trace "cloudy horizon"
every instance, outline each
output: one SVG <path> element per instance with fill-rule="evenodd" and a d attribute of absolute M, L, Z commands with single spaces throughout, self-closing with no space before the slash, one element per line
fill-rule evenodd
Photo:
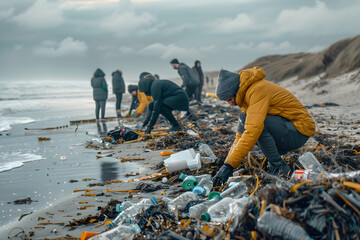
<path fill-rule="evenodd" d="M 159 74 L 163 78 L 177 78 L 177 72 L 172 69 L 169 62 L 173 57 L 193 67 L 195 60 L 200 60 L 204 71 L 214 71 L 223 68 L 235 71 L 250 62 L 262 56 L 276 54 L 283 54 L 299 52 L 319 52 L 338 40 L 354 37 L 360 33 L 360 1 L 350 0 L 344 4 L 338 1 L 303 1 L 229 0 L 225 1 L 211 0 L 183 1 L 167 0 L 14 0 L 0 3 L 0 26 L 2 34 L 0 45 L 1 73 L 0 81 L 30 80 L 34 79 L 57 80 L 89 80 L 96 68 L 103 68 L 109 82 L 112 71 L 119 69 L 123 70 L 125 82 L 136 82 L 140 73 L 146 71 Z"/>

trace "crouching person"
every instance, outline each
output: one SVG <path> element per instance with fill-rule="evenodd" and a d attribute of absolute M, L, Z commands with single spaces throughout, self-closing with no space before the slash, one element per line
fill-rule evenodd
<path fill-rule="evenodd" d="M 145 131 L 146 135 L 150 133 L 158 118 L 159 114 L 161 114 L 169 121 L 172 126 L 169 130 L 172 131 L 181 131 L 182 129 L 180 125 L 175 118 L 172 113 L 173 110 L 186 111 L 188 112 L 189 108 L 189 104 L 188 97 L 187 93 L 181 88 L 177 85 L 171 81 L 167 80 L 155 80 L 154 76 L 146 72 L 140 73 L 139 90 L 140 92 L 144 92 L 147 96 L 153 96 L 153 101 L 148 104 L 148 110 L 146 118 L 143 123 L 143 127 L 147 126 Z"/>
<path fill-rule="evenodd" d="M 253 68 L 244 70 L 239 73 L 235 73 L 224 70 L 220 71 L 216 90 L 216 94 L 219 99 L 225 101 L 232 106 L 239 106 L 241 110 L 237 129 L 236 138 L 231 148 L 223 165 L 216 174 L 213 179 L 215 185 L 219 185 L 228 180 L 234 169 L 238 167 L 252 148 L 257 143 L 267 159 L 269 165 L 270 173 L 274 175 L 289 174 L 290 168 L 280 156 L 292 150 L 298 149 L 304 145 L 310 136 L 313 136 L 315 131 L 315 123 L 307 110 L 297 98 L 287 90 L 280 86 L 264 79 L 266 74 L 262 68 L 258 67 Z"/>

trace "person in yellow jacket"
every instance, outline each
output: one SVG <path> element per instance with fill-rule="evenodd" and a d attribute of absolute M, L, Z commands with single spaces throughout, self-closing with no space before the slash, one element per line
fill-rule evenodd
<path fill-rule="evenodd" d="M 135 110 L 135 118 L 137 118 L 141 116 L 144 112 L 149 102 L 153 101 L 153 98 L 150 96 L 146 96 L 145 93 L 139 91 L 137 85 L 129 85 L 128 88 L 129 93 L 132 95 L 132 101 L 130 106 L 129 113 L 124 117 L 130 117 L 131 115 L 132 110 L 136 109 Z"/>
<path fill-rule="evenodd" d="M 221 70 L 219 74 L 216 92 L 218 98 L 225 101 L 232 106 L 239 106 L 241 110 L 237 129 L 236 138 L 227 156 L 223 165 L 216 174 L 213 179 L 214 185 L 217 186 L 226 181 L 234 169 L 238 168 L 244 159 L 254 146 L 257 143 L 267 159 L 269 165 L 270 173 L 274 175 L 287 174 L 290 172 L 290 168 L 280 156 L 288 152 L 299 148 L 305 144 L 309 137 L 314 135 L 315 129 L 315 123 L 307 110 L 299 100 L 294 95 L 284 88 L 272 82 L 265 80 L 266 74 L 264 70 L 260 67 L 253 67 L 255 68 L 246 69 L 238 73 L 231 72 L 226 70 Z"/>

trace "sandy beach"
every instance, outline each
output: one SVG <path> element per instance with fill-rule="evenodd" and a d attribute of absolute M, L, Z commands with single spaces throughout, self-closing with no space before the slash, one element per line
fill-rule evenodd
<path fill-rule="evenodd" d="M 96 123 L 86 123 L 77 125 L 72 125 L 67 129 L 72 130 L 78 127 L 83 136 L 75 141 L 79 144 L 72 144 L 73 158 L 69 155 L 68 160 L 60 166 L 69 166 L 62 170 L 66 177 L 62 176 L 62 180 L 66 179 L 66 185 L 59 182 L 55 185 L 61 185 L 64 190 L 61 197 L 57 197 L 54 201 L 41 201 L 42 205 L 34 209 L 29 209 L 25 212 L 13 213 L 16 220 L 3 226 L 0 233 L 1 239 L 7 239 L 8 234 L 23 230 L 25 235 L 33 239 L 79 239 L 83 231 L 95 232 L 105 231 L 107 227 L 105 223 L 107 219 L 98 220 L 101 210 L 112 200 L 137 202 L 141 199 L 153 196 L 160 201 L 164 197 L 180 189 L 180 182 L 174 184 L 162 183 L 160 178 L 156 181 L 140 179 L 160 171 L 154 167 L 161 165 L 166 157 L 160 155 L 161 150 L 150 150 L 146 147 L 149 142 L 143 141 L 134 143 L 116 144 L 109 149 L 102 148 L 98 149 L 86 148 L 87 142 L 94 138 L 88 134 L 99 129 Z M 335 99 L 330 91 L 328 97 L 314 97 L 314 93 L 323 89 L 315 88 L 311 91 L 303 91 L 305 85 L 312 81 L 311 79 L 301 84 L 295 84 L 292 78 L 280 84 L 291 90 L 307 106 L 315 121 L 319 132 L 329 134 L 329 139 L 336 140 L 340 143 L 359 144 L 359 131 L 357 127 L 359 120 L 358 107 L 359 101 L 354 92 L 355 85 L 351 88 L 346 88 Z M 121 122 L 126 126 L 133 126 L 137 123 L 130 119 L 119 119 L 106 121 L 107 130 L 111 130 Z M 159 189 L 150 193 L 142 192 L 115 192 L 123 190 L 134 190 L 140 183 L 149 184 Z M 209 104 L 215 107 L 226 107 L 225 103 L 209 98 L 204 105 Z M 47 171 L 50 176 L 42 178 L 44 182 L 59 181 L 51 177 L 56 170 L 56 165 Z M 89 217 L 94 217 L 93 222 L 77 226 L 73 224 Z M 312 149 L 316 142 L 312 137 L 301 150 Z M 329 85 L 338 83 L 339 78 L 329 80 Z M 228 130 L 236 128 L 236 124 L 230 124 Z M 11 196 L 12 200 L 18 199 L 21 195 Z M 56 138 L 57 134 L 43 135 Z M 178 178 L 179 172 L 170 175 Z M 57 144 L 64 144 L 68 150 L 69 145 L 64 142 Z M 341 79 L 345 79 L 351 75 L 343 75 Z M 121 162 L 121 158 L 125 158 L 129 161 Z M 138 161 L 132 161 L 130 159 L 145 159 Z M 26 168 L 17 168 L 20 172 Z M 31 196 L 33 200 L 37 200 L 36 196 Z M 77 180 L 71 184 L 70 180 Z M 326 105 L 325 102 L 334 104 Z M 75 136 L 65 135 L 71 138 Z M 31 171 L 31 167 L 26 170 Z M 45 191 L 50 191 L 48 187 Z M 54 165 L 62 164 L 59 162 Z"/>

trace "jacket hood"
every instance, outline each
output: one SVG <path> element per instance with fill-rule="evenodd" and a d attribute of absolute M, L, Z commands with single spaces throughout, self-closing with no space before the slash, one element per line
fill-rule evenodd
<path fill-rule="evenodd" d="M 144 72 L 140 74 L 139 87 L 139 91 L 144 93 L 149 96 L 151 95 L 151 88 L 152 84 L 155 80 L 155 79 L 151 74 L 147 72 Z"/>
<path fill-rule="evenodd" d="M 137 91 L 138 90 L 138 86 L 136 85 L 129 85 L 128 88 L 128 92 L 131 93 L 134 91 Z"/>
<path fill-rule="evenodd" d="M 238 106 L 242 107 L 246 91 L 252 84 L 258 81 L 263 80 L 266 76 L 266 74 L 264 70 L 260 67 L 252 67 L 254 68 L 246 69 L 244 70 L 239 73 L 240 75 L 240 86 L 236 96 L 236 102 Z"/>
<path fill-rule="evenodd" d="M 196 67 L 198 62 L 199 63 L 201 64 L 199 60 L 196 60 L 194 64 L 195 64 Z"/>
<path fill-rule="evenodd" d="M 99 68 L 95 71 L 94 76 L 95 77 L 104 77 L 105 75 L 105 73 Z"/>
<path fill-rule="evenodd" d="M 122 75 L 122 71 L 118 69 L 119 70 L 114 71 L 112 74 L 113 77 L 115 74 L 119 74 Z"/>

